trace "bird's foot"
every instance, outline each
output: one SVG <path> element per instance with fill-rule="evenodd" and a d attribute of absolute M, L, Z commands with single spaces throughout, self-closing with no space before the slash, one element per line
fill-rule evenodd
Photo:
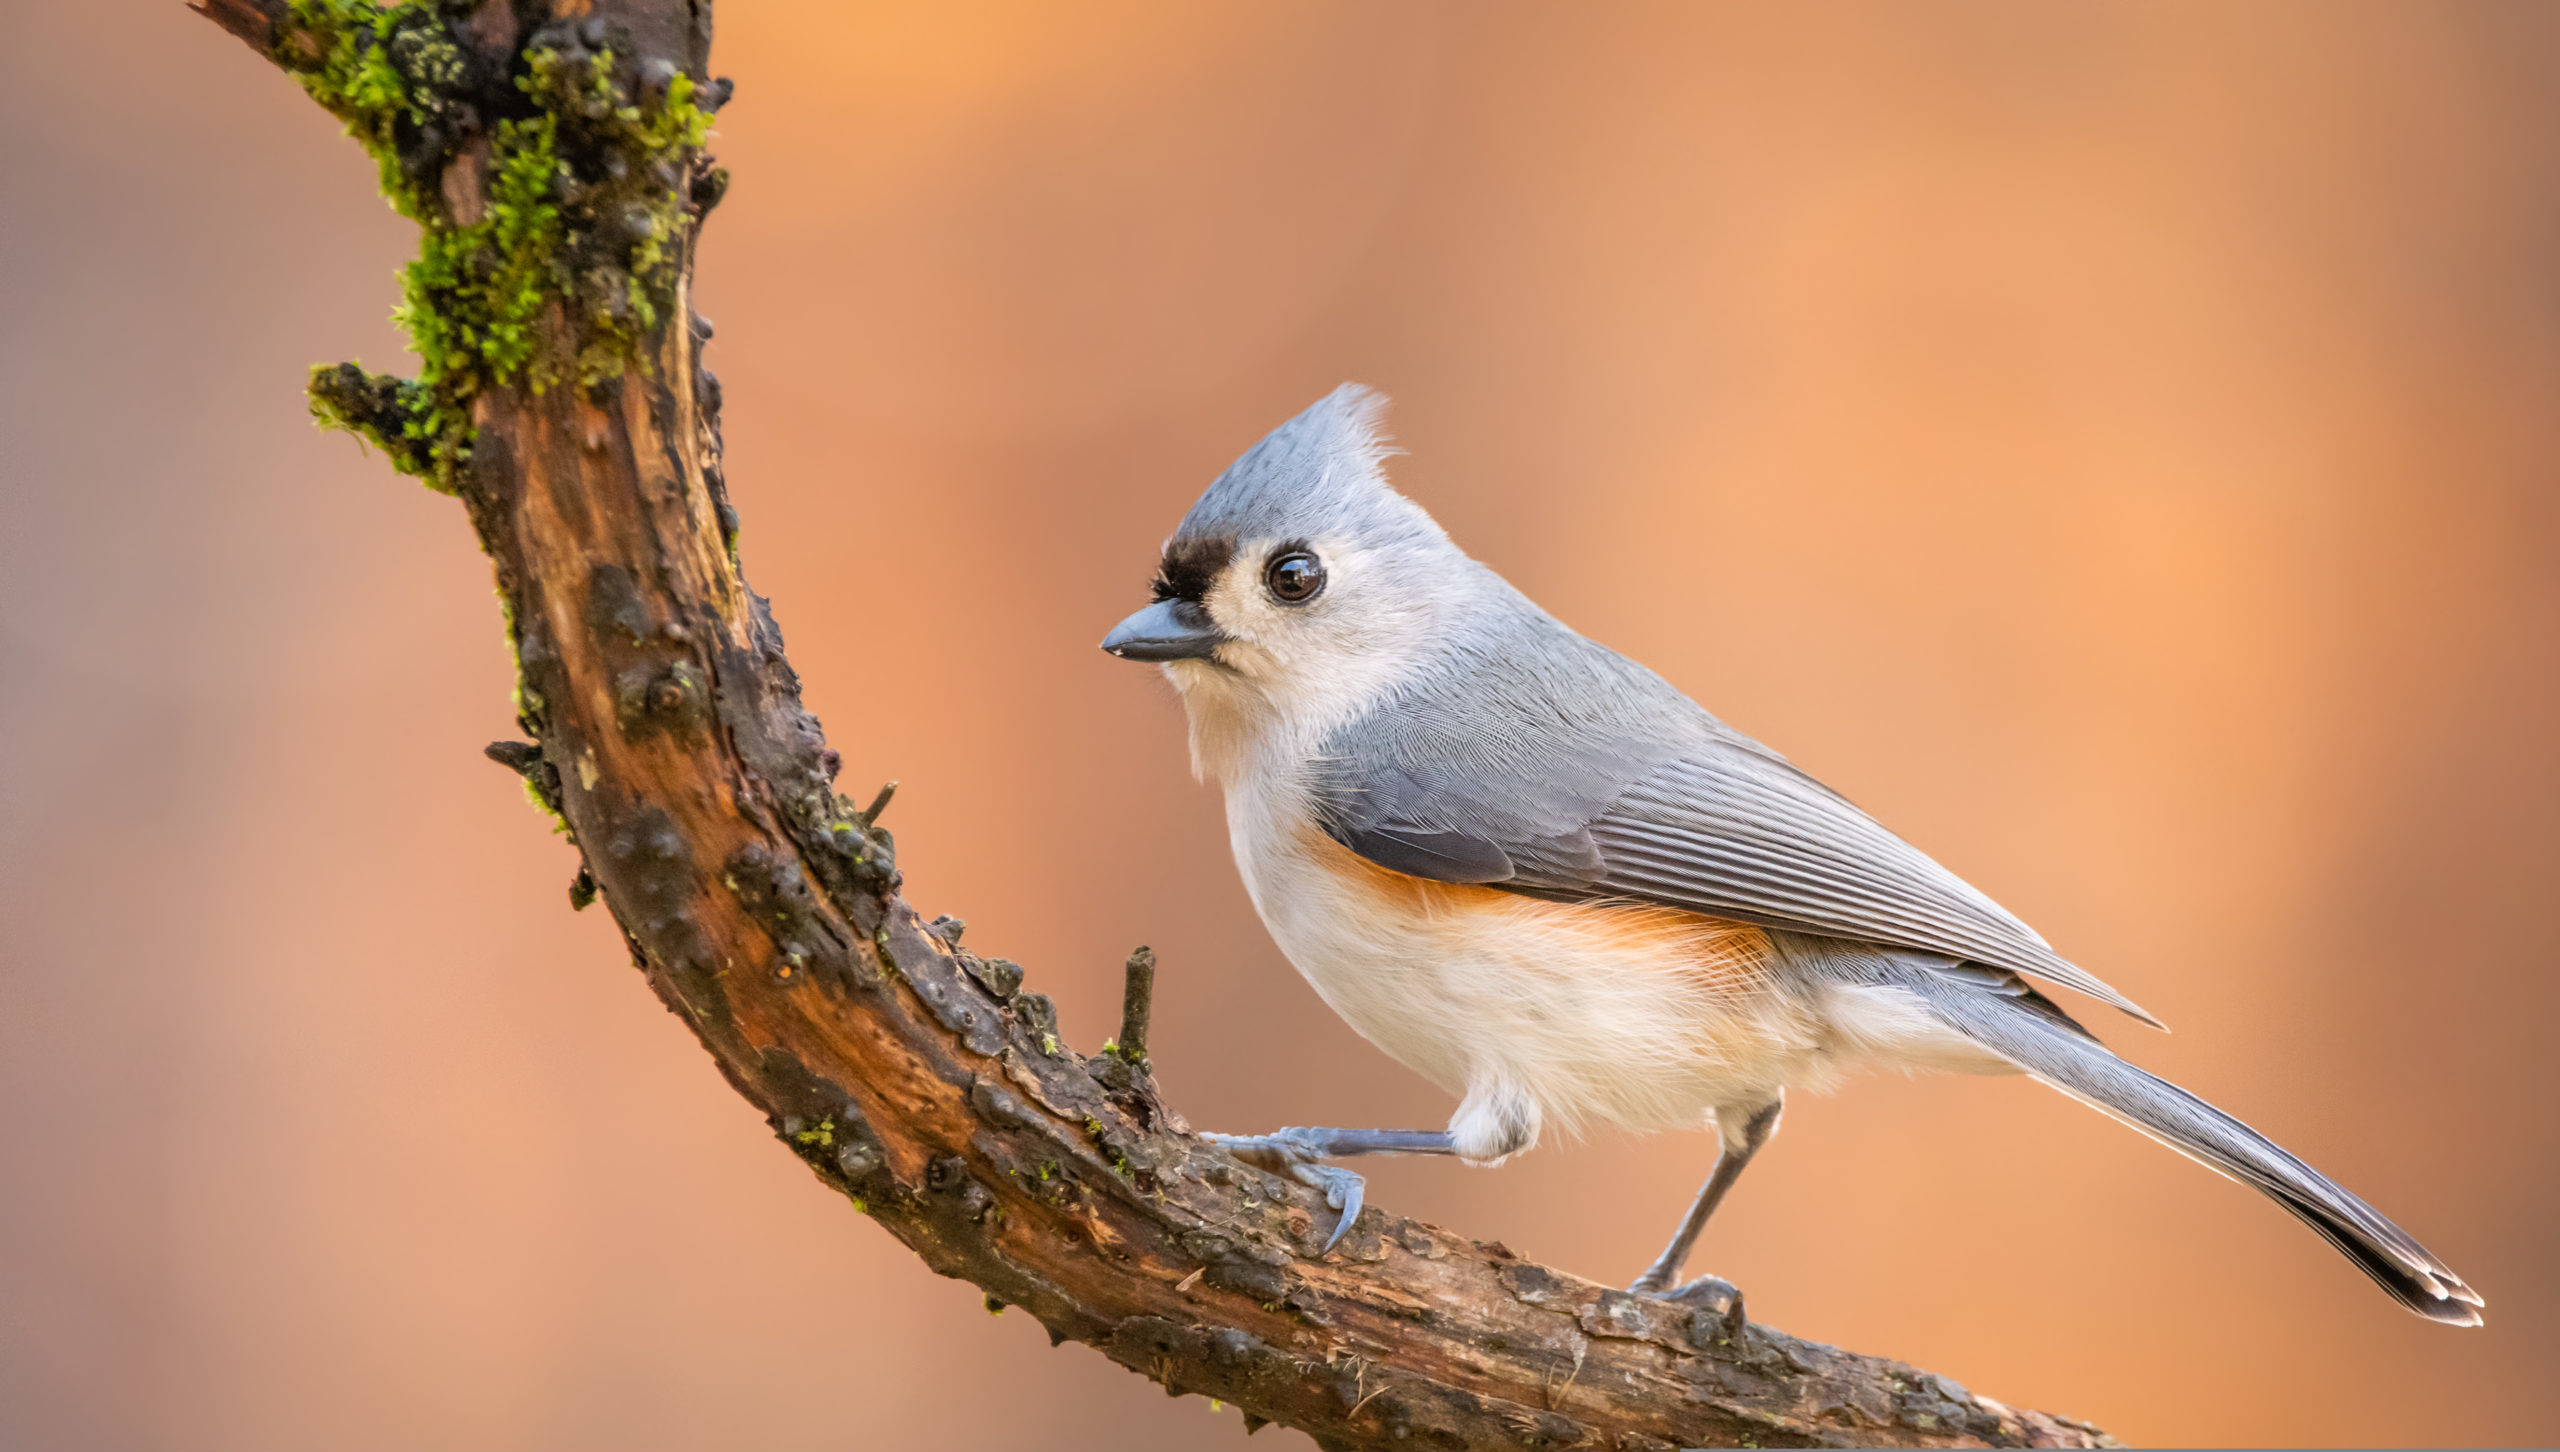
<path fill-rule="evenodd" d="M 1723 1323 L 1723 1334 L 1728 1337 L 1739 1335 L 1747 1322 L 1743 1294 L 1733 1283 L 1712 1275 L 1700 1276 L 1674 1287 L 1665 1288 L 1649 1273 L 1630 1287 L 1631 1291 L 1687 1305 L 1720 1318 Z"/>
<path fill-rule="evenodd" d="M 1327 1206 L 1339 1212 L 1338 1220 L 1320 1253 L 1329 1253 L 1360 1214 L 1366 1181 L 1359 1174 L 1325 1162 L 1322 1157 L 1333 1149 L 1334 1131 L 1294 1127 L 1263 1135 L 1245 1136 L 1210 1133 L 1201 1136 L 1239 1159 L 1267 1171 L 1286 1174 L 1323 1193 Z"/>

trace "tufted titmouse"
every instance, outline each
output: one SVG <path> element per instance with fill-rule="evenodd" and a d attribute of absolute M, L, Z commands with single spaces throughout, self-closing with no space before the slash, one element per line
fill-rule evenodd
<path fill-rule="evenodd" d="M 1378 395 L 1348 384 L 1268 435 L 1212 483 L 1166 543 L 1152 603 L 1109 632 L 1106 652 L 1162 665 L 1185 705 L 1195 772 L 1224 787 L 1232 848 L 1250 897 L 1278 944 L 1327 1002 L 1374 1045 L 1462 1099 L 1446 1131 L 1307 1129 L 1213 1139 L 1324 1189 L 1344 1231 L 1359 1211 L 1360 1178 L 1325 1160 L 1368 1153 L 1440 1153 L 1488 1166 L 1533 1147 L 1543 1129 L 1605 1124 L 1643 1132 L 1713 1120 L 1722 1151 L 1668 1248 L 1631 1288 L 1740 1310 L 1739 1292 L 1711 1276 L 1674 1287 L 1700 1228 L 1777 1125 L 1788 1089 L 1825 1089 L 1859 1066 L 2028 1074 L 2275 1198 L 2413 1312 L 2450 1325 L 2480 1325 L 2481 1296 L 2388 1219 L 2243 1123 L 2117 1057 L 2028 979 L 2073 989 L 2157 1026 L 2156 1020 L 1983 895 L 1766 747 L 1726 726 L 1649 670 L 1575 633 L 1457 548 L 1423 510 L 1384 482 Z"/>

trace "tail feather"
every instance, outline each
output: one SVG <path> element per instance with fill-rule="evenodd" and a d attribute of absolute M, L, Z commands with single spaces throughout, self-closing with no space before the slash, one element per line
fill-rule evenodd
<path fill-rule="evenodd" d="M 2482 1298 L 2443 1262 L 2370 1206 L 2245 1124 L 2189 1093 L 2118 1058 L 2093 1039 L 2067 1031 L 1998 994 L 1990 993 L 1959 978 L 1915 965 L 1913 986 L 1942 1021 L 2040 1080 L 2176 1149 L 2208 1167 L 2260 1190 L 2314 1229 L 2409 1310 L 2432 1320 L 2461 1327 L 2482 1325 Z"/>

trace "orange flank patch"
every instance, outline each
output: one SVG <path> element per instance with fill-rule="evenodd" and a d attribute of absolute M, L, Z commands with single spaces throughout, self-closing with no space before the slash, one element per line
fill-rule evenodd
<path fill-rule="evenodd" d="M 1767 933 L 1756 925 L 1624 898 L 1568 903 L 1534 898 L 1488 886 L 1439 882 L 1396 871 L 1363 858 L 1314 826 L 1300 832 L 1306 855 L 1360 897 L 1376 904 L 1381 919 L 1445 925 L 1584 946 L 1591 960 L 1676 963 L 1719 1000 L 1744 997 L 1756 989 L 1772 955 Z"/>

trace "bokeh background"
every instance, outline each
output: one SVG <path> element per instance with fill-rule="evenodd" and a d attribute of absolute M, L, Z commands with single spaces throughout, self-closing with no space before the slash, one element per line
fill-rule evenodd
<path fill-rule="evenodd" d="M 776 606 L 856 792 L 887 776 L 913 897 L 1030 968 L 1088 1052 L 1110 1031 L 1127 948 L 1160 950 L 1159 1068 L 1194 1123 L 1439 1122 L 1449 1105 L 1336 1024 L 1265 940 L 1227 862 L 1218 801 L 1189 780 L 1170 692 L 1093 644 L 1141 596 L 1155 542 L 1233 453 L 1345 377 L 1392 392 L 1401 484 L 1528 592 L 1831 780 L 2176 1025 L 2174 1038 L 2093 1017 L 2121 1048 L 2246 1116 L 2401 1219 L 2490 1297 L 2483 1334 L 2421 1324 L 2260 1199 L 2027 1082 L 1874 1080 L 1801 1104 L 1702 1250 L 1770 1322 L 2097 1421 L 2133 1442 L 2550 1442 L 2560 1339 L 2560 1053 L 2560 164 L 2560 10 L 2538 5 L 849 4 L 724 5 L 716 62 L 741 85 L 715 144 L 738 178 L 701 257 L 748 568 Z M 508 653 L 461 511 L 303 420 L 299 379 L 313 360 L 399 361 L 385 316 L 410 239 L 335 126 L 242 48 L 169 0 L 9 1 L 0 84 L 0 1441 L 45 1447 L 1212 1447 L 1242 1435 L 1236 1412 L 1176 1400 L 938 1278 L 809 1179 L 630 971 L 609 922 L 564 904 L 573 858 L 478 747 L 510 732 Z M 1658 1247 L 1713 1152 L 1708 1135 L 1548 1147 L 1502 1171 L 1382 1164 L 1378 1199 L 1597 1278 L 1631 1277 Z"/>

